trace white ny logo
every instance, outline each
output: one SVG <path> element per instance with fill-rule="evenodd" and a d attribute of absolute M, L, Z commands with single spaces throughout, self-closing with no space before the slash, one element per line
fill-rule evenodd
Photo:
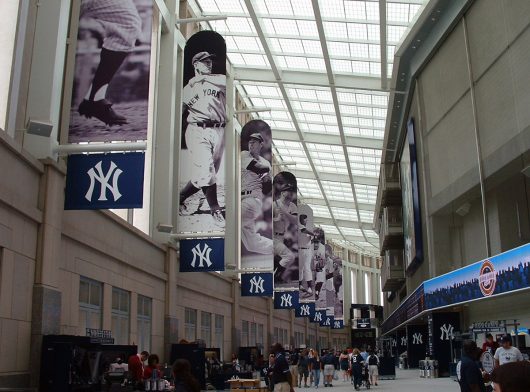
<path fill-rule="evenodd" d="M 302 305 L 301 307 L 300 314 L 303 316 L 309 316 L 310 314 L 310 310 L 309 305 Z"/>
<path fill-rule="evenodd" d="M 421 333 L 415 333 L 413 336 L 413 344 L 420 345 L 418 344 L 423 344 L 423 341 Z"/>
<path fill-rule="evenodd" d="M 453 333 L 454 327 L 450 324 L 444 324 L 441 328 L 440 326 L 441 334 L 441 340 L 449 340 L 453 338 Z"/>
<path fill-rule="evenodd" d="M 281 307 L 291 307 L 292 305 L 292 295 L 288 294 L 283 294 L 281 297 Z"/>
<path fill-rule="evenodd" d="M 265 290 L 263 286 L 264 282 L 265 282 L 263 278 L 260 276 L 254 275 L 250 281 L 251 284 L 250 293 L 264 293 Z"/>
<path fill-rule="evenodd" d="M 124 172 L 118 168 L 116 164 L 112 161 L 109 170 L 106 175 L 103 173 L 102 166 L 102 160 L 94 166 L 96 170 L 92 167 L 87 173 L 90 178 L 90 185 L 85 197 L 88 201 L 92 201 L 92 197 L 96 181 L 100 182 L 100 195 L 98 201 L 107 201 L 106 192 L 107 194 L 107 189 L 111 191 L 115 202 L 122 196 L 118 188 L 118 178 Z M 112 187 L 109 183 L 110 178 L 112 175 Z"/>
<path fill-rule="evenodd" d="M 335 321 L 334 324 L 334 328 L 341 328 L 341 324 L 340 321 Z"/>
<path fill-rule="evenodd" d="M 396 339 L 392 339 L 392 347 L 396 347 L 397 345 L 397 340 Z"/>
<path fill-rule="evenodd" d="M 407 344 L 407 338 L 404 336 L 402 336 L 401 339 L 401 346 L 406 346 Z"/>
<path fill-rule="evenodd" d="M 330 326 L 330 321 L 331 321 L 329 317 L 327 318 L 326 319 L 324 323 L 325 326 Z"/>
<path fill-rule="evenodd" d="M 322 313 L 320 312 L 316 312 L 315 315 L 315 321 L 318 322 L 322 321 Z"/>
<path fill-rule="evenodd" d="M 206 243 L 204 243 L 204 247 L 202 251 L 201 252 L 200 245 L 201 244 L 197 244 L 192 250 L 193 256 L 193 260 L 191 264 L 191 266 L 195 268 L 196 264 L 197 258 L 199 258 L 199 263 L 198 267 L 204 268 L 204 263 L 206 263 L 208 268 L 209 267 L 213 264 L 210 260 L 210 254 L 212 250 Z"/>

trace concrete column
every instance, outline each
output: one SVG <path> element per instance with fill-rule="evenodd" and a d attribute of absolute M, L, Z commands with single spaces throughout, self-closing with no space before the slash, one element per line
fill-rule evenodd
<path fill-rule="evenodd" d="M 60 334 L 62 295 L 59 289 L 59 262 L 61 247 L 61 240 L 64 199 L 64 185 L 65 171 L 63 167 L 50 160 L 46 160 L 40 190 L 42 201 L 43 221 L 39 228 L 36 259 L 35 282 L 33 289 L 33 298 L 31 332 L 31 386 L 38 386 L 42 340 L 43 335 Z"/>
<path fill-rule="evenodd" d="M 177 249 L 172 246 L 168 246 L 166 256 L 166 260 L 165 271 L 167 275 L 166 288 L 165 308 L 164 329 L 164 352 L 166 360 L 163 362 L 169 362 L 170 357 L 171 343 L 178 343 L 178 315 L 177 311 L 178 301 L 177 297 L 178 293 L 177 285 L 178 279 L 178 260 Z M 214 319 L 212 331 L 215 328 Z"/>
<path fill-rule="evenodd" d="M 349 310 L 351 306 L 351 290 L 352 292 L 351 283 L 351 268 L 349 267 L 344 267 L 343 270 L 343 292 L 344 294 L 343 307 L 345 323 L 348 319 L 347 313 L 348 314 L 349 314 Z"/>
<path fill-rule="evenodd" d="M 235 277 L 232 281 L 232 296 L 233 300 L 232 307 L 232 322 L 231 326 L 232 334 L 232 345 L 231 349 L 233 353 L 237 353 L 240 345 L 241 331 L 241 321 L 239 309 L 240 307 L 240 292 L 239 281 Z"/>
<path fill-rule="evenodd" d="M 267 327 L 268 345 L 269 349 L 274 343 L 275 345 L 274 338 L 274 323 L 273 314 L 274 310 L 273 303 L 273 298 L 269 298 L 267 299 L 268 303 L 268 314 Z"/>
<path fill-rule="evenodd" d="M 379 300 L 377 299 L 379 298 L 378 291 L 378 276 L 376 273 L 372 272 L 370 273 L 371 285 L 371 304 L 378 304 Z"/>
<path fill-rule="evenodd" d="M 365 293 L 364 286 L 364 271 L 360 269 L 357 270 L 356 278 L 357 288 L 356 286 L 357 294 L 357 303 L 362 304 L 366 303 Z"/>
<path fill-rule="evenodd" d="M 290 340 L 290 344 L 293 348 L 294 347 L 295 341 L 294 335 L 295 327 L 294 323 L 295 319 L 294 311 L 290 310 L 290 329 L 289 334 Z"/>
<path fill-rule="evenodd" d="M 130 302 L 129 317 L 130 321 L 129 340 L 129 344 L 138 343 L 137 319 L 138 299 L 138 293 L 134 292 L 131 292 L 130 297 Z"/>
<path fill-rule="evenodd" d="M 156 93 L 153 121 L 152 150 L 157 152 L 152 154 L 151 181 L 150 235 L 156 240 L 162 242 L 167 242 L 167 234 L 157 232 L 156 227 L 159 223 L 176 225 L 176 203 L 178 192 L 178 160 L 180 148 L 181 122 L 181 100 L 182 72 L 177 72 L 178 56 L 179 52 L 177 35 L 178 31 L 174 28 L 169 29 L 169 33 L 161 34 L 161 26 L 159 26 L 159 44 L 156 81 Z M 178 12 L 178 5 L 176 1 L 166 1 L 171 21 L 169 26 L 175 26 L 174 20 Z"/>

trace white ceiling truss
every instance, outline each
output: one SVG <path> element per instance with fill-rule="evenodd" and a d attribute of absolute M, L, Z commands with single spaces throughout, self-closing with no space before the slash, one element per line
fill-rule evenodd
<path fill-rule="evenodd" d="M 298 177 L 300 198 L 313 208 L 316 223 L 322 226 L 327 236 L 343 246 L 365 254 L 378 255 L 379 238 L 372 229 L 388 101 L 388 80 L 391 75 L 395 50 L 426 0 L 187 0 L 196 17 L 226 15 L 226 20 L 205 22 L 203 26 L 215 30 L 226 38 L 228 58 L 234 72 L 235 85 L 248 107 L 267 107 L 271 112 L 258 112 L 255 116 L 269 123 L 273 131 L 275 157 L 280 164 Z"/>

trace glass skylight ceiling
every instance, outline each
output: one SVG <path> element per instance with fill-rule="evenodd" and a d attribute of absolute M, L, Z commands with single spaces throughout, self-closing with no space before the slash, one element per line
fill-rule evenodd
<path fill-rule="evenodd" d="M 271 108 L 270 112 L 259 112 L 254 115 L 268 122 L 273 131 L 275 157 L 283 170 L 291 170 L 297 174 L 300 198 L 309 201 L 317 221 L 327 223 L 321 225 L 329 238 L 342 245 L 369 254 L 378 255 L 377 233 L 370 229 L 373 220 L 388 101 L 388 81 L 391 77 L 394 53 L 402 38 L 427 0 L 386 0 L 386 26 L 380 27 L 380 2 L 375 0 L 187 0 L 196 16 L 227 15 L 227 20 L 206 22 L 203 26 L 217 31 L 226 38 L 229 62 L 235 70 L 235 85 L 248 107 Z M 324 52 L 329 54 L 329 70 L 324 57 Z M 250 77 L 237 77 L 247 71 Z"/>

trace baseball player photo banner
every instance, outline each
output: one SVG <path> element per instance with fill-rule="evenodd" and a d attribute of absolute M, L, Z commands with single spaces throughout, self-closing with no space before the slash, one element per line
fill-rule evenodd
<path fill-rule="evenodd" d="M 181 139 L 180 162 L 179 166 L 180 174 L 179 210 L 177 223 L 178 231 L 182 233 L 194 233 L 225 232 L 225 165 L 224 161 L 226 112 L 226 44 L 222 36 L 212 31 L 201 31 L 189 38 L 184 50 L 184 61 L 182 103 L 183 111 Z"/>
<path fill-rule="evenodd" d="M 274 254 L 274 280 L 275 290 L 297 289 L 299 276 L 298 269 L 298 221 L 297 198 L 297 182 L 295 176 L 289 172 L 280 172 L 274 177 L 273 188 L 273 224 L 274 236 L 273 240 Z"/>
<path fill-rule="evenodd" d="M 152 26 L 153 4 L 152 0 L 81 0 L 77 37 L 77 42 L 69 124 L 68 143 L 85 142 L 143 140 L 147 139 Z"/>
<path fill-rule="evenodd" d="M 273 250 L 272 197 L 272 179 L 271 175 L 272 165 L 272 138 L 270 125 L 261 120 L 251 120 L 243 126 L 241 133 L 241 151 L 240 155 L 241 165 L 241 263 L 242 269 L 265 269 L 272 270 L 274 257 Z"/>
<path fill-rule="evenodd" d="M 68 156 L 65 196 L 65 210 L 108 209 L 118 209 L 141 208 L 143 203 L 143 194 L 145 153 L 116 153 L 114 154 L 87 154 L 72 155 Z"/>
<path fill-rule="evenodd" d="M 241 296 L 254 296 L 269 297 L 273 297 L 273 273 L 249 273 L 247 274 L 241 274 Z"/>
<path fill-rule="evenodd" d="M 274 294 L 274 309 L 297 309 L 299 302 L 299 295 L 298 291 L 275 291 Z"/>
<path fill-rule="evenodd" d="M 300 299 L 298 307 L 295 310 L 295 317 L 302 318 L 307 318 L 312 319 L 314 318 L 315 310 L 315 303 L 303 303 Z"/>
<path fill-rule="evenodd" d="M 335 320 L 343 320 L 344 316 L 344 311 L 343 307 L 344 299 L 343 276 L 343 266 L 342 259 L 338 256 L 334 255 L 332 259 L 333 260 L 332 281 L 332 290 L 328 292 L 326 296 L 328 302 L 328 306 L 333 306 L 333 315 Z"/>
<path fill-rule="evenodd" d="M 298 244 L 299 250 L 298 254 L 299 258 L 299 282 L 300 302 L 305 303 L 314 303 L 315 299 L 315 279 L 312 265 L 315 248 L 314 244 L 318 235 L 318 229 L 315 229 L 313 222 L 313 210 L 307 205 L 300 205 L 298 211 Z"/>
<path fill-rule="evenodd" d="M 180 272 L 194 272 L 217 271 L 224 271 L 224 238 L 212 238 L 210 239 L 188 239 L 180 241 Z"/>

